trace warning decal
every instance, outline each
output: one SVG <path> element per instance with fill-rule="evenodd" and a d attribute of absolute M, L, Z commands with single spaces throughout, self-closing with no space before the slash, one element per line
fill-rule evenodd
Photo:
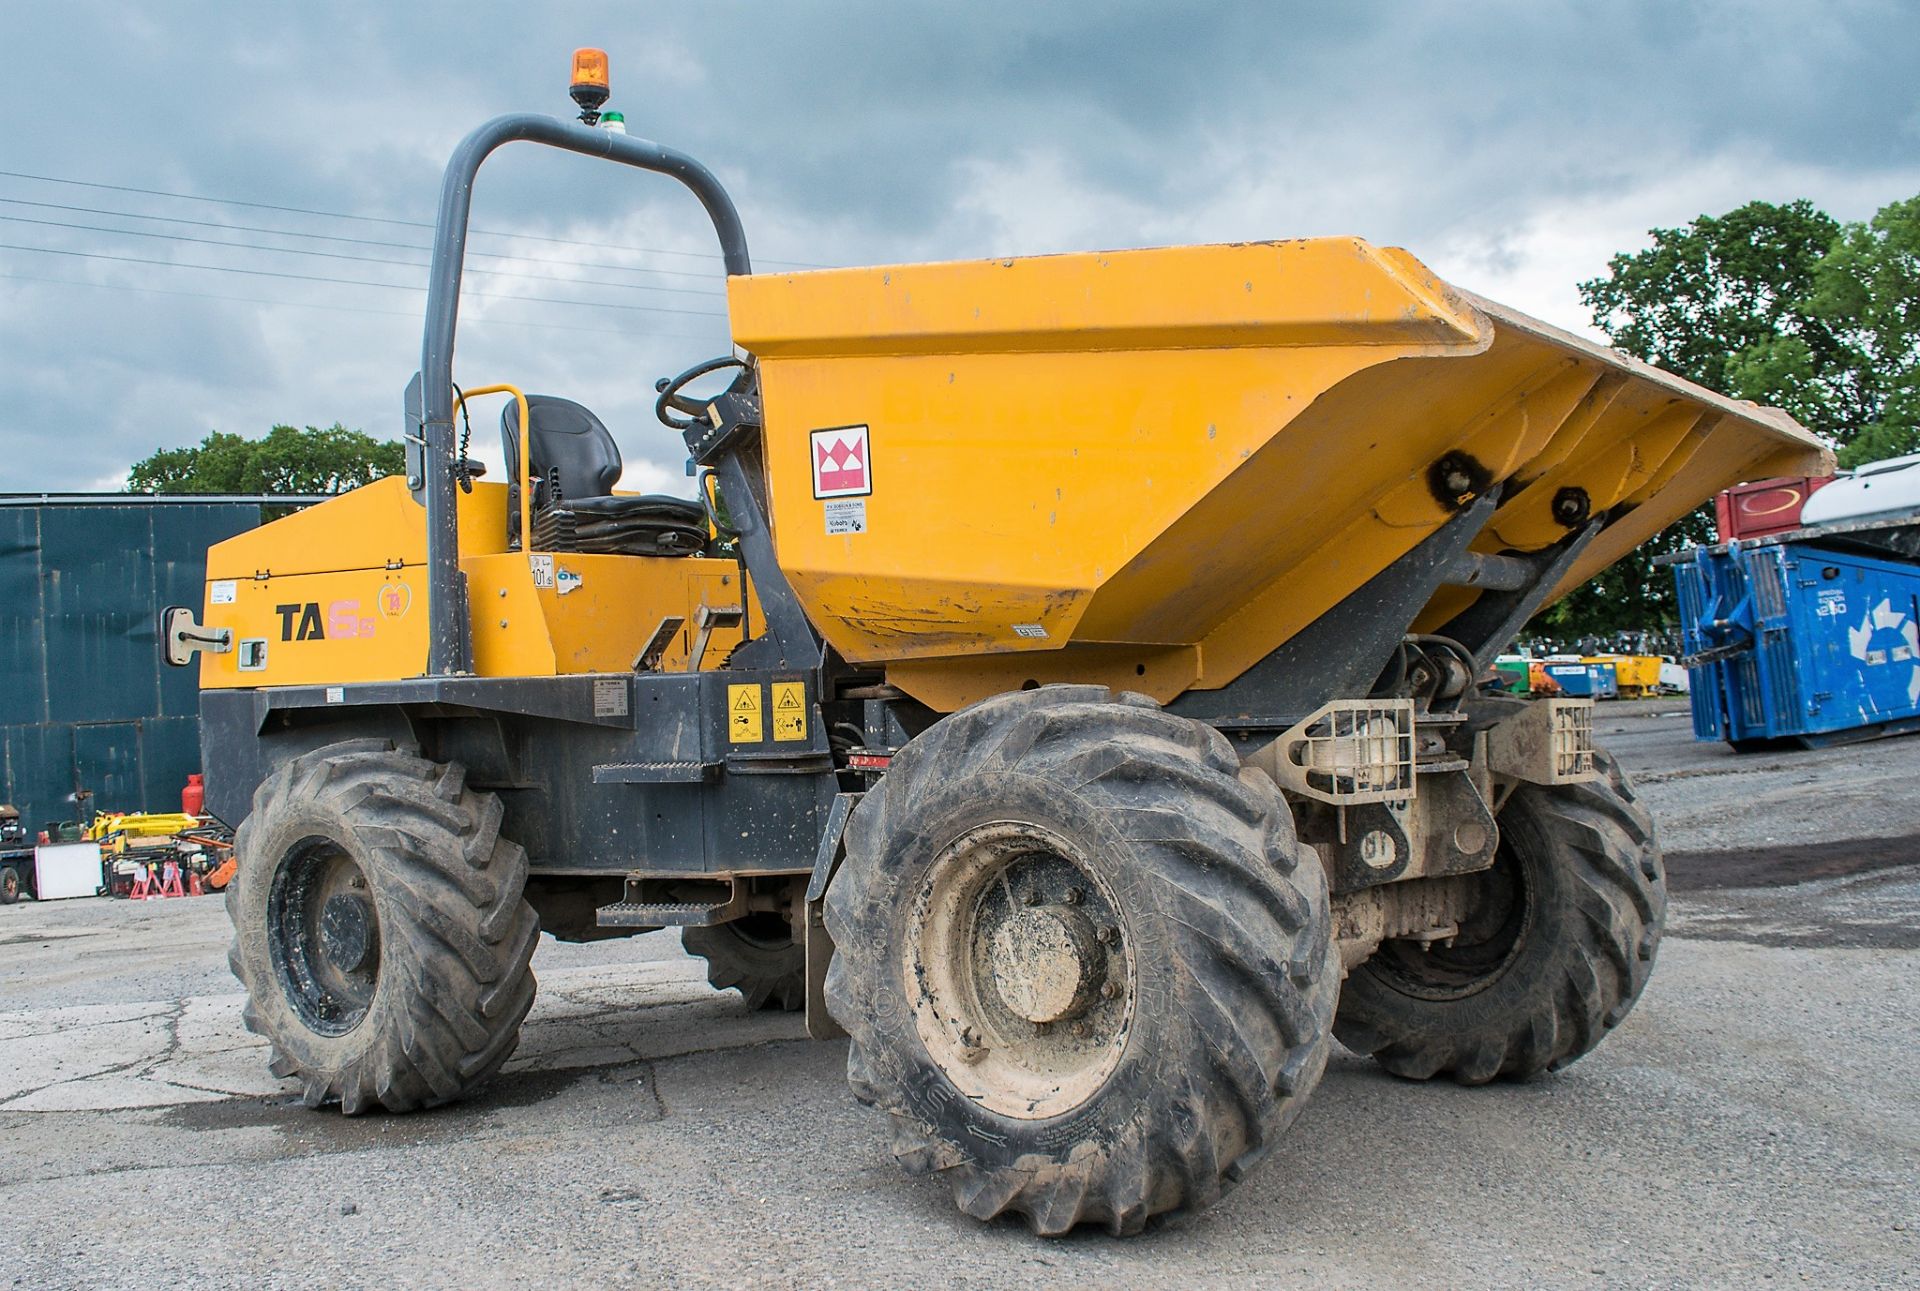
<path fill-rule="evenodd" d="M 732 684 L 727 687 L 728 719 L 728 739 L 730 743 L 758 743 L 764 740 L 762 687 L 757 684 Z"/>
<path fill-rule="evenodd" d="M 804 683 L 796 681 L 772 683 L 773 715 L 773 738 L 777 741 L 801 741 L 807 738 L 807 712 Z"/>
<path fill-rule="evenodd" d="M 863 425 L 813 430 L 810 435 L 810 451 L 812 466 L 813 495 L 816 499 L 867 495 L 872 493 L 869 428 Z"/>

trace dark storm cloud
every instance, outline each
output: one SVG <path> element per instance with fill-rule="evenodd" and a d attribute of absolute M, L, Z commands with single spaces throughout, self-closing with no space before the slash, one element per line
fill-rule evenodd
<path fill-rule="evenodd" d="M 1915 191 L 1920 104 L 1910 66 L 1920 15 L 1901 3 L 1146 4 L 710 2 L 644 5 L 6 5 L 0 107 L 9 126 L 0 168 L 414 220 L 431 218 L 439 167 L 459 134 L 491 113 L 532 108 L 563 112 L 566 53 L 583 42 L 611 49 L 616 99 L 634 130 L 703 156 L 734 188 L 760 260 L 836 263 L 1343 231 L 1406 244 L 1450 271 L 1577 325 L 1570 284 L 1651 224 L 1685 220 L 1710 203 L 1809 195 L 1854 218 Z M 16 489 L 97 486 L 156 445 L 284 421 L 346 421 L 390 435 L 417 341 L 419 294 L 0 252 L 0 424 Z M 468 305 L 461 369 L 576 392 L 607 413 L 654 482 L 669 479 L 676 455 L 645 417 L 649 379 L 725 345 L 718 321 L 685 315 L 474 300 Z M 709 252 L 711 236 L 686 198 L 608 168 L 511 149 L 482 178 L 476 221 L 617 245 Z M 0 223 L 0 242 L 420 284 L 423 272 Z M 422 230 L 322 221 L 0 179 L 5 196 L 378 237 L 424 240 Z M 340 313 L 31 282 L 22 276 L 331 305 Z M 600 298 L 709 311 L 719 298 L 597 291 Z M 524 295 L 573 294 L 558 284 L 474 279 L 470 285 Z M 543 255 L 599 259 L 590 249 L 520 245 Z M 654 259 L 685 272 L 710 261 Z"/>

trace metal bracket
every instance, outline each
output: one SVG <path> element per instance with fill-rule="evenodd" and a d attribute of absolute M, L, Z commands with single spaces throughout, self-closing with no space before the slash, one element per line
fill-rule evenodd
<path fill-rule="evenodd" d="M 843 851 L 842 846 L 844 832 L 852 811 L 864 795 L 862 792 L 843 792 L 835 795 L 818 847 L 805 898 L 810 904 L 822 900 Z"/>
<path fill-rule="evenodd" d="M 716 629 L 737 627 L 743 622 L 744 612 L 742 606 L 713 607 L 703 604 L 696 610 L 695 621 L 697 633 L 688 657 L 686 672 L 699 672 L 712 636 Z"/>
<path fill-rule="evenodd" d="M 1480 597 L 1437 632 L 1458 641 L 1473 653 L 1477 673 L 1485 670 L 1539 609 L 1575 562 L 1606 524 L 1606 517 L 1596 517 L 1554 546 L 1525 556 L 1502 557 L 1494 576 L 1479 583 L 1484 589 Z M 1531 577 L 1523 578 L 1515 565 L 1531 565 Z"/>
<path fill-rule="evenodd" d="M 811 1039 L 833 1039 L 847 1034 L 826 1010 L 824 985 L 834 948 L 824 922 L 824 895 L 843 852 L 844 831 L 853 809 L 864 795 L 859 792 L 845 792 L 836 794 L 823 831 L 803 903 L 802 919 L 805 983 L 805 1024 Z"/>
<path fill-rule="evenodd" d="M 1414 706 L 1409 699 L 1333 700 L 1293 726 L 1247 760 L 1269 774 L 1284 790 L 1311 799 L 1341 806 L 1392 801 L 1413 796 L 1415 771 Z"/>
<path fill-rule="evenodd" d="M 707 426 L 689 428 L 684 435 L 690 456 L 701 466 L 709 466 L 743 437 L 760 429 L 762 413 L 757 389 L 752 386 L 750 369 L 747 376 L 737 380 L 735 385 L 709 402 L 707 406 Z"/>
<path fill-rule="evenodd" d="M 203 652 L 218 654 L 229 653 L 233 648 L 233 632 L 229 627 L 209 628 L 199 624 L 192 608 L 183 606 L 170 606 L 163 609 L 161 617 L 161 634 L 164 662 L 170 666 L 181 667 L 189 665 L 196 653 Z"/>
<path fill-rule="evenodd" d="M 1598 778 L 1592 733 L 1593 700 L 1557 697 L 1531 701 L 1518 713 L 1489 728 L 1485 734 L 1488 770 L 1516 780 L 1545 785 L 1587 782 Z"/>
<path fill-rule="evenodd" d="M 847 1034 L 831 1016 L 826 1007 L 824 984 L 834 951 L 833 943 L 825 928 L 822 902 L 810 901 L 805 904 L 802 934 L 803 938 L 805 984 L 804 1009 L 805 1027 L 810 1038 L 821 1040 L 841 1038 Z"/>
<path fill-rule="evenodd" d="M 1484 566 L 1466 560 L 1467 547 L 1483 530 L 1499 504 L 1498 487 L 1479 497 L 1409 551 L 1225 687 L 1208 691 L 1190 690 L 1169 704 L 1170 711 L 1228 730 L 1283 729 L 1331 698 L 1367 694 L 1401 645 L 1405 628 L 1449 577 L 1465 577 Z M 1506 565 L 1487 565 L 1503 580 L 1513 572 Z"/>
<path fill-rule="evenodd" d="M 675 635 L 686 625 L 685 616 L 669 615 L 662 618 L 646 644 L 636 657 L 632 669 L 637 672 L 656 672 Z M 696 669 L 699 655 L 693 661 Z"/>

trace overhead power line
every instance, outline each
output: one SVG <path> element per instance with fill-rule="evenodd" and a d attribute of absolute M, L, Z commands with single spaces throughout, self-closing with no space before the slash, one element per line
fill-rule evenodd
<path fill-rule="evenodd" d="M 306 256 L 425 270 L 430 266 L 425 262 L 308 249 L 265 246 L 258 244 L 142 230 L 116 229 L 110 227 L 0 214 L 0 221 L 45 227 L 165 240 L 278 254 Z M 714 297 L 724 294 L 715 290 L 630 283 L 609 283 L 549 274 L 475 267 L 464 272 L 553 282 L 581 286 Z"/>
<path fill-rule="evenodd" d="M 162 216 L 110 209 L 0 197 L 0 204 L 40 209 L 246 233 L 257 233 L 286 238 L 415 251 L 427 251 L 431 248 L 415 242 L 403 242 L 299 231 L 173 216 Z M 674 270 L 643 266 L 480 251 L 468 248 L 467 257 L 517 262 L 562 264 L 582 268 L 689 278 L 711 282 L 712 271 Z"/>
<path fill-rule="evenodd" d="M 36 247 L 0 242 L 0 249 L 40 254 L 58 255 L 104 261 L 206 271 L 327 284 L 355 286 L 424 293 L 427 289 L 423 286 L 338 278 L 218 265 L 211 265 L 74 250 Z M 578 300 L 463 290 L 465 296 L 581 307 L 720 318 L 728 317 L 724 312 L 676 309 L 671 307 Z"/>
<path fill-rule="evenodd" d="M 0 279 L 42 284 L 252 304 L 274 307 L 342 312 L 406 319 L 417 323 L 420 317 L 417 313 L 355 306 L 237 296 L 220 293 L 206 293 L 121 283 L 108 283 L 21 274 L 0 270 Z M 462 322 L 464 327 L 486 327 L 499 326 L 591 334 L 605 336 L 611 334 L 607 328 L 490 318 Z M 712 340 L 711 334 L 649 330 L 639 335 L 679 339 Z"/>
<path fill-rule="evenodd" d="M 11 171 L 0 170 L 3 177 L 111 191 L 343 220 L 430 229 L 435 227 L 433 223 L 388 217 L 380 217 L 229 198 L 223 198 Z M 470 233 L 567 245 L 590 247 L 644 254 L 667 255 L 713 260 L 724 259 L 721 254 L 616 245 L 521 232 L 471 228 Z M 769 260 L 766 264 L 800 268 L 823 268 L 828 266 L 813 263 Z"/>

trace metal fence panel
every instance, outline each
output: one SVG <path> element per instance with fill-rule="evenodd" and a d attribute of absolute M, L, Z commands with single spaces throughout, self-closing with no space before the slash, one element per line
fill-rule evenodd
<path fill-rule="evenodd" d="M 179 787 L 199 763 L 197 669 L 167 669 L 159 657 L 158 612 L 168 604 L 202 605 L 207 547 L 262 523 L 262 505 L 256 501 L 152 502 L 130 498 L 0 506 L 0 750 L 0 800 L 14 803 L 33 829 L 77 815 L 69 796 L 77 787 L 93 791 L 92 807 L 103 810 L 177 810 Z"/>

